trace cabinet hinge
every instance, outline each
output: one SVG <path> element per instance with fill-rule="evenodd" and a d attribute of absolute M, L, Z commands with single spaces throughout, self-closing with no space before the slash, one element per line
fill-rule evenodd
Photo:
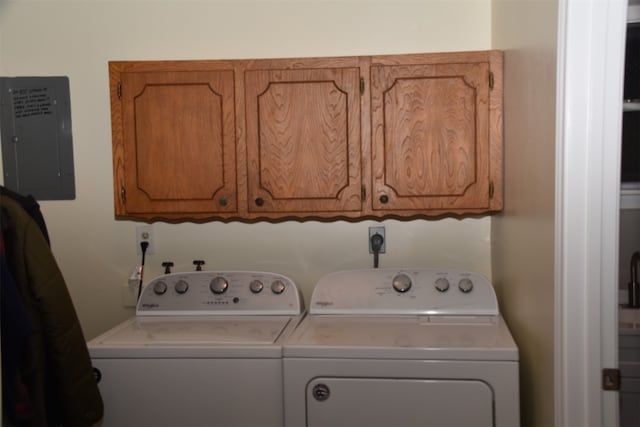
<path fill-rule="evenodd" d="M 494 76 L 493 72 L 489 72 L 489 88 L 492 90 L 494 87 Z"/>
<path fill-rule="evenodd" d="M 126 190 L 124 186 L 122 186 L 121 189 L 120 193 L 121 201 L 123 205 L 126 204 Z"/>
<path fill-rule="evenodd" d="M 366 187 L 367 186 L 363 185 L 361 187 L 361 200 L 365 200 L 366 198 Z"/>
<path fill-rule="evenodd" d="M 602 371 L 602 389 L 608 391 L 620 391 L 621 382 L 620 369 L 604 368 Z"/>
<path fill-rule="evenodd" d="M 364 94 L 365 86 L 365 82 L 363 76 L 362 78 L 361 76 L 359 86 L 361 96 L 362 95 Z"/>
<path fill-rule="evenodd" d="M 119 100 L 123 99 L 122 98 L 122 83 L 120 82 L 118 82 L 117 87 L 117 95 Z"/>
<path fill-rule="evenodd" d="M 495 190 L 493 181 L 492 180 L 489 184 L 489 198 L 492 199 L 494 195 L 494 192 Z"/>

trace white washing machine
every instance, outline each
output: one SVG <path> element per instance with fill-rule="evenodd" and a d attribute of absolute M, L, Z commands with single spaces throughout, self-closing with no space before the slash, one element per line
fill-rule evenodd
<path fill-rule="evenodd" d="M 462 426 L 513 427 L 519 425 L 519 368 L 518 349 L 499 311 L 495 293 L 490 281 L 473 272 L 419 268 L 399 269 L 385 268 L 337 272 L 323 277 L 314 288 L 308 314 L 284 345 L 285 426 L 290 427 L 359 427 Z"/>
<path fill-rule="evenodd" d="M 285 276 L 266 272 L 232 271 L 220 272 L 196 271 L 185 273 L 173 273 L 156 278 L 145 287 L 138 302 L 135 316 L 89 342 L 88 346 L 105 406 L 103 426 L 170 426 L 281 427 L 283 422 L 282 344 L 304 316 L 303 300 L 294 282 Z"/>

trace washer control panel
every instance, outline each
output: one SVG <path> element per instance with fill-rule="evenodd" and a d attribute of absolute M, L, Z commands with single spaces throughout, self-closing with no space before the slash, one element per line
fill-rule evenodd
<path fill-rule="evenodd" d="M 467 271 L 446 269 L 416 268 L 399 269 L 391 268 L 374 269 L 351 270 L 332 273 L 323 277 L 316 285 L 313 292 L 309 312 L 313 314 L 348 314 L 377 315 L 384 314 L 407 315 L 499 315 L 496 295 L 492 285 L 485 277 L 477 273 Z"/>
<path fill-rule="evenodd" d="M 281 315 L 300 315 L 304 309 L 302 296 L 294 282 L 286 276 L 268 272 L 244 271 L 196 271 L 192 272 L 165 274 L 154 279 L 144 287 L 137 305 L 136 315 L 190 315 L 213 314 L 231 314 L 254 315 L 258 314 Z"/>

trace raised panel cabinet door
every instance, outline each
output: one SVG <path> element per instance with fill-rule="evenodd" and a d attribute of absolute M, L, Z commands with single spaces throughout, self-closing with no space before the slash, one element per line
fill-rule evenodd
<path fill-rule="evenodd" d="M 248 205 L 250 213 L 311 213 L 321 215 L 327 212 L 359 212 L 361 208 L 361 162 L 359 68 L 344 68 L 246 70 L 245 75 Z"/>
<path fill-rule="evenodd" d="M 234 74 L 232 70 L 198 71 L 126 72 L 121 74 L 121 81 L 124 183 L 123 200 L 127 214 L 178 214 L 221 212 L 237 212 L 235 156 L 235 133 Z"/>
<path fill-rule="evenodd" d="M 371 65 L 372 186 L 372 208 L 379 211 L 396 210 L 420 212 L 428 210 L 458 212 L 466 210 L 490 210 L 490 178 L 489 174 L 490 154 L 489 119 L 489 62 L 471 62 L 470 63 L 393 65 Z"/>

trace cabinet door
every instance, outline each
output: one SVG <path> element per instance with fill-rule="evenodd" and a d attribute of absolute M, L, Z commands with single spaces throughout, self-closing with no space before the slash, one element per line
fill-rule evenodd
<path fill-rule="evenodd" d="M 372 206 L 375 211 L 410 211 L 463 212 L 468 209 L 477 211 L 490 210 L 490 159 L 489 111 L 490 107 L 489 62 L 450 63 L 397 65 L 372 65 L 371 70 Z"/>
<path fill-rule="evenodd" d="M 235 212 L 237 208 L 235 162 L 234 73 L 230 70 L 196 72 L 192 71 L 132 72 L 121 72 L 122 152 L 114 149 L 115 167 L 121 159 L 123 169 L 122 188 L 116 188 L 122 195 L 124 214 L 151 217 L 164 214 L 183 215 L 217 212 Z M 114 124 L 114 141 L 116 132 Z"/>
<path fill-rule="evenodd" d="M 361 208 L 361 163 L 359 69 L 355 68 L 324 68 L 249 70 L 245 73 L 248 204 L 248 212 L 266 215 L 305 212 L 321 216 L 328 212 L 359 212 Z"/>

